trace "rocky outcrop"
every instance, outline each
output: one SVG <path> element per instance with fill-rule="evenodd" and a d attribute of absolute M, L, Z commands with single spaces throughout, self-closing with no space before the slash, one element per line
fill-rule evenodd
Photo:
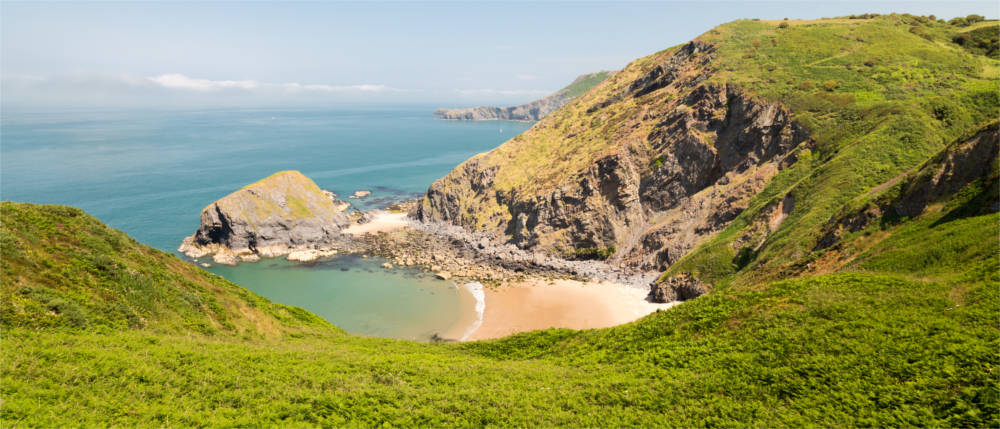
<path fill-rule="evenodd" d="M 677 301 L 683 301 L 696 298 L 708 292 L 708 288 L 705 284 L 689 274 L 685 273 L 668 278 L 664 281 L 651 283 L 650 288 L 650 292 L 647 298 L 650 302 L 659 303 L 665 303 Z"/>
<path fill-rule="evenodd" d="M 608 263 L 643 270 L 663 270 L 709 236 L 722 229 L 746 208 L 750 199 L 765 187 L 773 176 L 796 161 L 795 149 L 811 145 L 810 135 L 781 104 L 753 98 L 736 86 L 710 83 L 714 46 L 694 41 L 666 55 L 660 63 L 632 66 L 622 72 L 633 79 L 615 82 L 610 92 L 589 96 L 574 104 L 588 119 L 583 133 L 564 134 L 559 145 L 551 144 L 553 160 L 580 155 L 558 149 L 602 145 L 588 162 L 579 162 L 577 170 L 540 176 L 537 183 L 509 186 L 510 176 L 541 174 L 521 170 L 518 162 L 510 160 L 512 151 L 547 145 L 554 128 L 571 130 L 579 112 L 560 110 L 525 134 L 522 141 L 512 141 L 487 154 L 471 159 L 431 186 L 417 211 L 419 219 L 444 221 L 479 231 L 492 232 L 494 237 L 523 248 L 567 256 L 584 249 L 615 249 Z M 608 132 L 602 139 L 594 139 L 594 129 Z"/>
<path fill-rule="evenodd" d="M 612 72 L 599 72 L 579 76 L 568 86 L 546 97 L 522 105 L 505 107 L 481 106 L 471 108 L 453 109 L 438 109 L 433 114 L 440 119 L 449 120 L 471 120 L 475 121 L 492 120 L 498 120 L 534 122 L 556 110 L 575 98 L 579 95 L 605 79 Z"/>
<path fill-rule="evenodd" d="M 239 262 L 253 262 L 261 258 L 288 255 L 290 259 L 302 261 L 335 254 L 335 249 L 346 241 L 340 230 L 350 224 L 346 210 L 351 205 L 333 197 L 331 193 L 322 190 L 312 181 L 297 171 L 283 171 L 241 189 L 209 205 L 202 211 L 200 226 L 196 233 L 185 239 L 178 250 L 193 258 L 198 258 L 212 255 L 216 263 L 233 265 Z"/>
<path fill-rule="evenodd" d="M 930 205 L 946 201 L 975 180 L 981 182 L 980 196 L 966 204 L 964 216 L 1000 211 L 1000 202 L 997 198 L 997 165 L 1000 148 L 1000 126 L 995 122 L 982 129 L 970 138 L 952 144 L 914 173 L 904 175 L 873 189 L 872 193 L 887 192 L 867 205 L 834 217 L 825 225 L 823 237 L 816 246 L 815 250 L 830 248 L 839 242 L 844 235 L 864 229 L 874 222 L 884 220 L 888 222 L 904 218 L 912 218 L 923 214 Z"/>

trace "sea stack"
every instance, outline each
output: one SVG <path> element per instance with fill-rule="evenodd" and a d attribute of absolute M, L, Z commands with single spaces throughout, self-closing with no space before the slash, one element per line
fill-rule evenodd
<path fill-rule="evenodd" d="M 298 171 L 282 171 L 238 190 L 209 205 L 202 210 L 200 227 L 193 236 L 186 237 L 178 250 L 195 259 L 211 255 L 216 263 L 234 265 L 239 262 L 253 262 L 261 258 L 294 254 L 297 261 L 310 260 L 335 254 L 338 244 L 345 240 L 341 230 L 350 223 L 346 210 L 351 205 L 334 197 L 332 193 L 322 190 L 311 180 Z"/>

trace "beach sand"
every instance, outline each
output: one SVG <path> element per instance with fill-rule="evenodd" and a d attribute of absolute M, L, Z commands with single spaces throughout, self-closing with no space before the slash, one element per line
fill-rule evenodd
<path fill-rule="evenodd" d="M 547 280 L 535 279 L 506 285 L 496 288 L 485 288 L 485 307 L 480 326 L 476 329 L 474 323 L 478 318 L 473 306 L 467 304 L 469 297 L 475 298 L 468 290 L 464 291 L 466 296 L 463 301 L 463 316 L 453 329 L 441 336 L 445 338 L 472 340 L 497 338 L 520 332 L 550 328 L 588 329 L 615 326 L 636 320 L 659 309 L 669 308 L 677 303 L 656 304 L 645 301 L 647 290 L 608 283 L 587 283 L 570 280 Z"/>
<path fill-rule="evenodd" d="M 410 224 L 406 213 L 393 213 L 385 211 L 376 211 L 369 222 L 362 224 L 355 224 L 343 230 L 343 233 L 354 235 L 361 235 L 368 233 L 388 232 L 404 228 Z"/>

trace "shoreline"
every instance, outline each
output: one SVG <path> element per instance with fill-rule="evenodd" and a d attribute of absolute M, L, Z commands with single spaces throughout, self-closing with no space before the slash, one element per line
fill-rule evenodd
<path fill-rule="evenodd" d="M 635 287 L 607 282 L 586 282 L 574 280 L 532 278 L 514 282 L 509 282 L 495 288 L 484 288 L 477 282 L 470 282 L 459 286 L 462 303 L 461 315 L 455 325 L 440 337 L 444 339 L 458 342 L 496 339 L 518 333 L 551 328 L 588 329 L 606 328 L 632 322 L 659 310 L 664 310 L 677 305 L 681 301 L 659 304 L 646 301 L 647 291 Z M 474 308 L 467 298 L 477 290 L 482 293 Z"/>
<path fill-rule="evenodd" d="M 292 262 L 309 262 L 342 254 L 356 254 L 379 256 L 389 261 L 382 265 L 383 269 L 410 268 L 432 274 L 442 280 L 451 280 L 459 298 L 459 316 L 452 326 L 434 335 L 432 340 L 453 341 L 469 341 L 493 339 L 523 332 L 553 328 L 580 329 L 606 328 L 632 322 L 651 313 L 672 307 L 681 301 L 654 303 L 647 299 L 678 299 L 673 297 L 650 298 L 650 285 L 659 273 L 634 271 L 593 260 L 570 260 L 517 247 L 480 232 L 469 232 L 458 226 L 436 222 L 422 222 L 410 218 L 407 210 L 374 210 L 362 214 L 361 220 L 341 230 L 340 241 L 328 244 L 315 244 L 302 248 L 268 248 L 264 258 L 284 256 Z M 229 258 L 234 263 L 260 260 L 257 254 L 239 255 Z M 220 252 L 212 256 L 218 264 Z"/>

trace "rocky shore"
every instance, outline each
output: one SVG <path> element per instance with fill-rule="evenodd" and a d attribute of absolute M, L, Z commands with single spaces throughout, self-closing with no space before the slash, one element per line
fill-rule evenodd
<path fill-rule="evenodd" d="M 409 228 L 388 233 L 366 234 L 357 238 L 356 248 L 365 248 L 365 252 L 390 259 L 395 266 L 421 266 L 443 278 L 450 278 L 494 284 L 528 277 L 569 278 L 587 281 L 610 282 L 645 288 L 659 275 L 655 272 L 640 272 L 618 268 L 601 261 L 573 261 L 551 256 L 544 253 L 521 249 L 511 244 L 500 243 L 484 233 L 471 233 L 458 226 L 434 221 L 412 221 Z"/>
<path fill-rule="evenodd" d="M 185 239 L 178 250 L 194 259 L 211 257 L 215 263 L 231 265 L 285 256 L 289 261 L 308 262 L 347 253 L 380 256 L 390 260 L 383 268 L 420 267 L 440 278 L 496 284 L 532 278 L 565 279 L 616 283 L 644 289 L 656 278 L 658 273 L 619 268 L 602 261 L 567 260 L 538 251 L 522 249 L 485 232 L 471 232 L 459 226 L 440 221 L 416 219 L 417 201 L 393 204 L 388 211 L 346 212 L 350 204 L 337 199 L 299 172 L 291 171 L 278 173 L 241 189 L 211 204 L 202 211 L 199 231 Z"/>

